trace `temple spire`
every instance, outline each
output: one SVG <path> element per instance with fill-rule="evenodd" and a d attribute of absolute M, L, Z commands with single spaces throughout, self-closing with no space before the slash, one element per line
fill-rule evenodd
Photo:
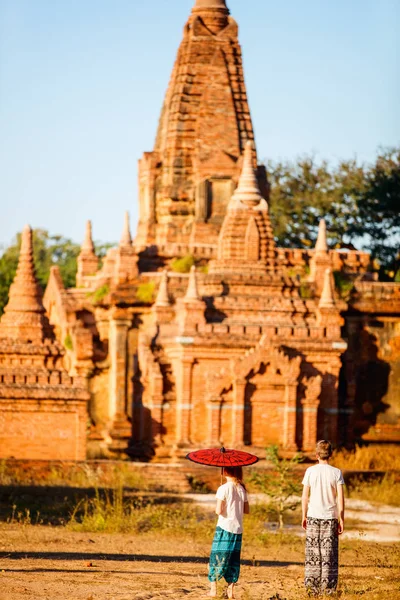
<path fill-rule="evenodd" d="M 166 269 L 162 273 L 159 287 L 155 303 L 155 306 L 160 307 L 166 307 L 170 306 L 170 303 L 168 289 L 168 274 Z"/>
<path fill-rule="evenodd" d="M 242 170 L 237 187 L 232 197 L 231 204 L 233 205 L 240 203 L 248 207 L 254 207 L 258 205 L 262 199 L 255 172 L 253 166 L 253 142 L 249 140 L 246 143 L 244 153 Z"/>
<path fill-rule="evenodd" d="M 319 223 L 318 234 L 318 235 L 315 247 L 315 251 L 318 252 L 327 252 L 328 250 L 326 231 L 326 223 L 325 219 L 321 219 Z"/>
<path fill-rule="evenodd" d="M 7 338 L 25 341 L 41 343 L 45 337 L 50 337 L 50 330 L 42 300 L 42 294 L 36 277 L 33 256 L 32 229 L 27 224 L 22 231 L 20 254 L 17 272 L 9 291 L 9 299 L 0 322 L 0 338 Z"/>
<path fill-rule="evenodd" d="M 85 237 L 81 246 L 81 250 L 77 260 L 78 264 L 77 278 L 76 280 L 78 286 L 85 286 L 85 278 L 88 276 L 92 276 L 98 271 L 98 259 L 95 253 L 95 248 L 92 235 L 92 224 L 90 220 L 86 221 Z"/>
<path fill-rule="evenodd" d="M 132 246 L 132 239 L 130 229 L 130 228 L 129 214 L 127 210 L 125 213 L 124 220 L 124 225 L 122 234 L 120 242 L 120 246 Z"/>
<path fill-rule="evenodd" d="M 198 291 L 196 269 L 196 267 L 193 265 L 190 270 L 188 286 L 184 300 L 187 303 L 194 301 L 198 301 L 200 298 Z"/>
<path fill-rule="evenodd" d="M 322 292 L 319 303 L 319 308 L 333 308 L 335 305 L 334 292 L 332 282 L 331 269 L 327 268 L 325 271 L 324 278 L 324 282 Z"/>
<path fill-rule="evenodd" d="M 85 237 L 81 247 L 81 251 L 85 251 L 93 253 L 95 252 L 95 249 L 92 236 L 92 224 L 90 220 L 86 221 Z"/>

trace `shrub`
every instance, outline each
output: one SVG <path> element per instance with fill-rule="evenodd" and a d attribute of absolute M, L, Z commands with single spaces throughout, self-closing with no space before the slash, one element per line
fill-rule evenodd
<path fill-rule="evenodd" d="M 155 282 L 151 281 L 149 282 L 141 283 L 138 287 L 136 291 L 136 299 L 143 303 L 149 303 L 153 302 L 155 293 Z"/>
<path fill-rule="evenodd" d="M 71 335 L 68 333 L 65 338 L 64 341 L 64 347 L 68 350 L 73 350 L 73 343 Z"/>
<path fill-rule="evenodd" d="M 301 455 L 297 454 L 290 459 L 281 459 L 279 456 L 278 446 L 274 445 L 266 449 L 266 459 L 273 464 L 274 469 L 274 473 L 265 473 L 254 471 L 250 476 L 249 481 L 254 484 L 257 489 L 268 496 L 270 500 L 269 507 L 278 513 L 279 529 L 282 530 L 284 523 L 284 516 L 287 511 L 293 511 L 300 505 L 300 500 L 293 497 L 301 493 L 302 487 L 295 472 L 295 467 L 303 460 Z"/>
<path fill-rule="evenodd" d="M 351 293 L 354 287 L 354 281 L 350 279 L 340 271 L 334 271 L 334 277 L 335 285 L 339 292 L 340 297 L 344 300 L 347 301 L 350 299 Z"/>
<path fill-rule="evenodd" d="M 193 256 L 191 255 L 186 255 L 185 257 L 179 258 L 174 259 L 171 264 L 171 270 L 175 272 L 182 273 L 189 273 L 191 269 L 191 267 L 195 264 L 195 260 Z"/>
<path fill-rule="evenodd" d="M 91 302 L 95 305 L 101 303 L 104 298 L 108 295 L 109 291 L 109 286 L 108 284 L 104 284 L 98 288 L 93 292 L 89 292 L 87 296 L 91 299 Z"/>
<path fill-rule="evenodd" d="M 299 294 L 301 298 L 305 300 L 310 299 L 313 297 L 313 292 L 309 284 L 308 284 L 304 282 L 300 284 L 299 290 Z"/>

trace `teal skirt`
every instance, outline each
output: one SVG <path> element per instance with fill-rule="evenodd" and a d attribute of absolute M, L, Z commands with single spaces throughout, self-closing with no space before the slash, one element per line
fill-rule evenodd
<path fill-rule="evenodd" d="M 242 540 L 242 534 L 236 534 L 226 531 L 217 526 L 213 541 L 210 558 L 208 580 L 214 582 L 224 578 L 228 584 L 238 582 L 240 571 L 240 559 Z"/>

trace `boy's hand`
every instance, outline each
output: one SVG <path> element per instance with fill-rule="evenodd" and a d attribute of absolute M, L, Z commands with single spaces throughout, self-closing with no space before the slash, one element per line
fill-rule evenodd
<path fill-rule="evenodd" d="M 344 520 L 340 518 L 339 520 L 338 527 L 338 533 L 339 535 L 343 533 L 344 529 Z"/>
<path fill-rule="evenodd" d="M 307 518 L 303 518 L 302 523 L 302 527 L 305 531 L 307 528 Z"/>

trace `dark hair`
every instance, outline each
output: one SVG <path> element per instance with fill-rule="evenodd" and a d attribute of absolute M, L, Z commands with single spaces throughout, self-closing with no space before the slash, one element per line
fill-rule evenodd
<path fill-rule="evenodd" d="M 246 491 L 246 487 L 243 481 L 243 470 L 241 466 L 226 466 L 224 467 L 223 468 L 223 475 L 229 476 L 230 477 L 234 479 L 236 484 L 240 484 Z"/>
<path fill-rule="evenodd" d="M 321 440 L 317 442 L 316 447 L 316 453 L 320 459 L 325 460 L 326 460 L 331 457 L 332 453 L 332 446 L 330 441 L 326 440 Z"/>

